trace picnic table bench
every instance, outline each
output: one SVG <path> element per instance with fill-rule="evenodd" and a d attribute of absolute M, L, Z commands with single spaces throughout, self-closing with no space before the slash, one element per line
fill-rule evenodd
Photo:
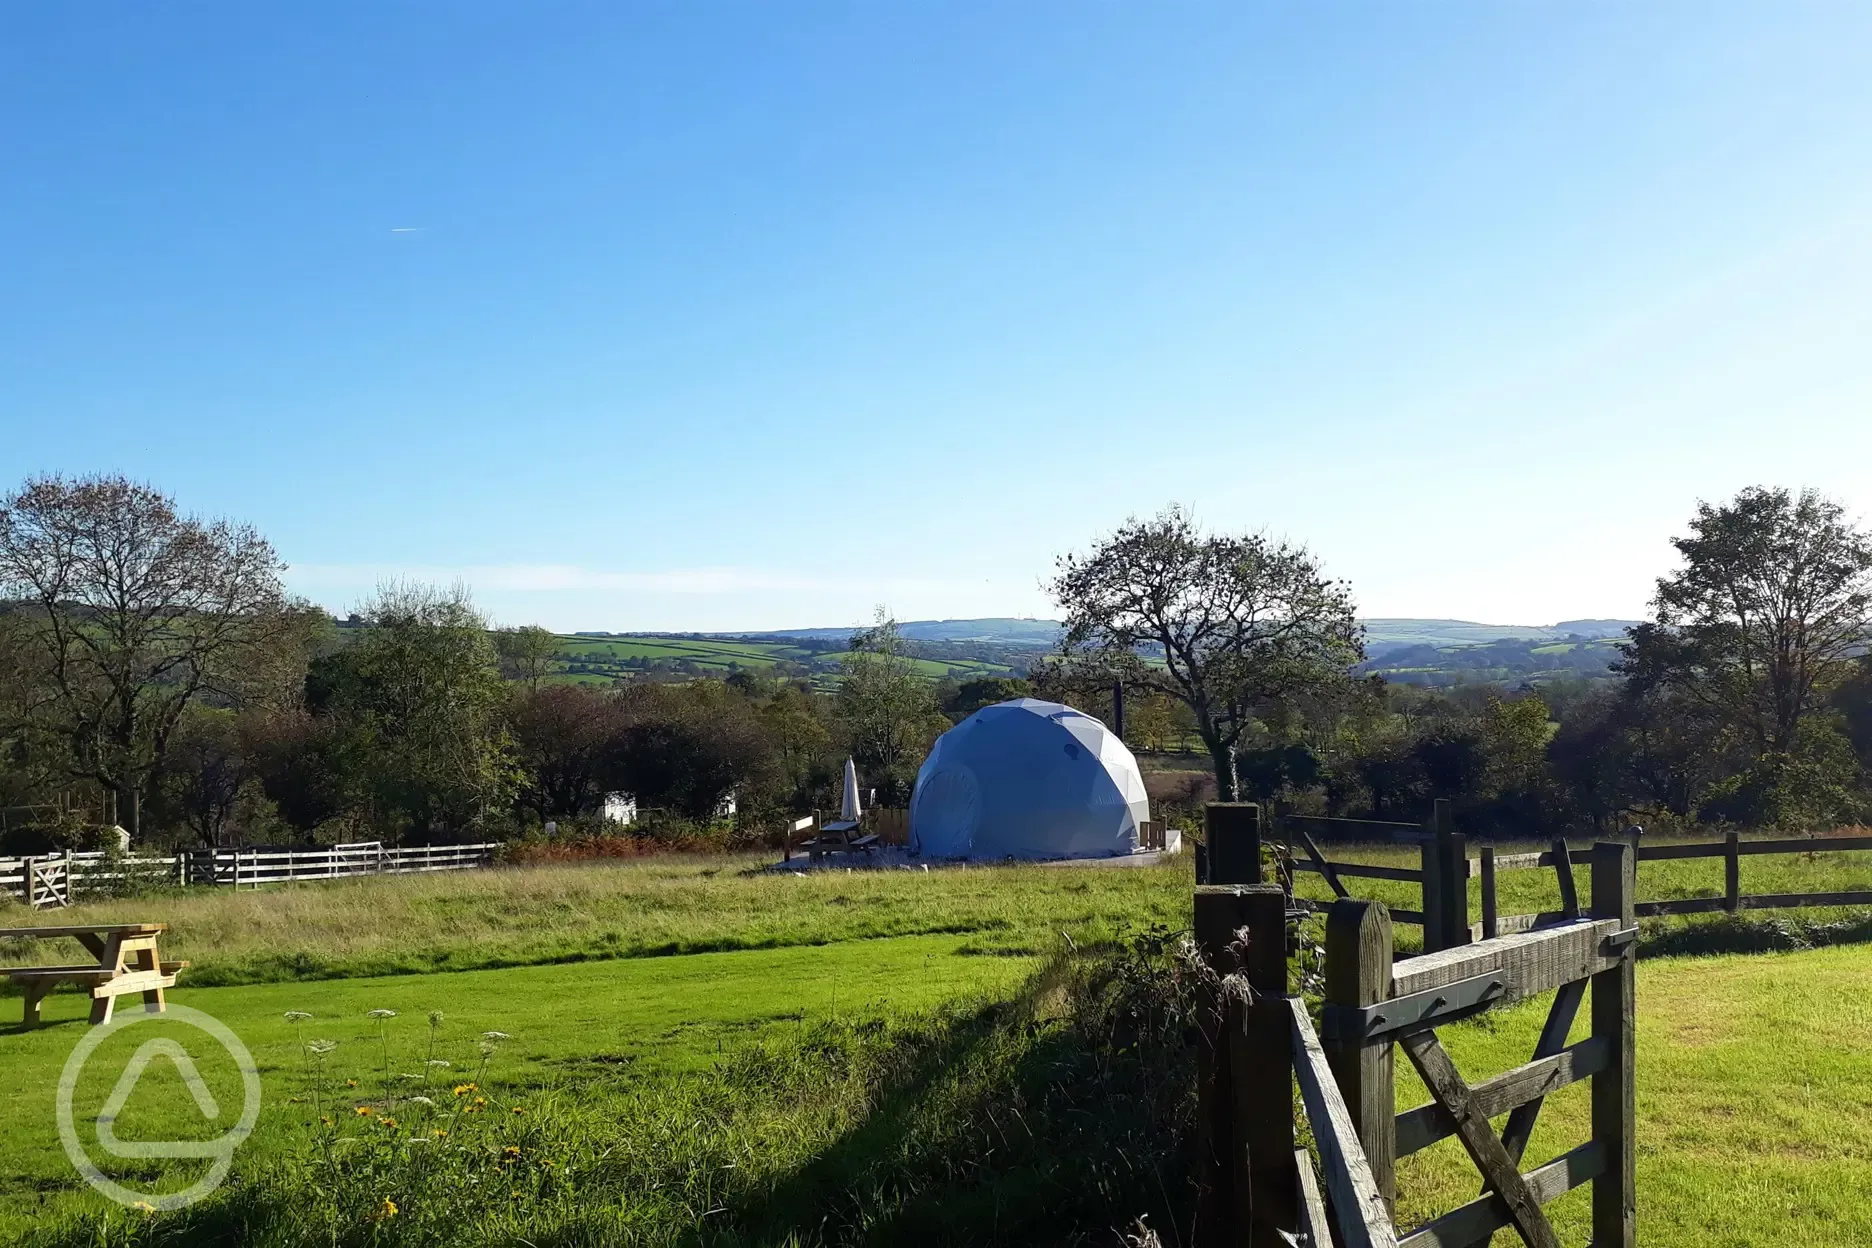
<path fill-rule="evenodd" d="M 141 992 L 146 1012 L 158 1013 L 165 1009 L 164 989 L 174 986 L 178 973 L 189 965 L 186 961 L 160 961 L 157 938 L 168 929 L 165 923 L 142 923 L 0 928 L 0 938 L 33 939 L 74 938 L 95 956 L 95 962 L 69 965 L 0 968 L 0 974 L 23 986 L 25 997 L 23 1027 L 37 1025 L 41 1000 L 56 983 L 67 982 L 91 986 L 90 1022 L 96 1026 L 111 1022 L 116 997 Z"/>
<path fill-rule="evenodd" d="M 803 843 L 801 847 L 808 850 L 810 859 L 816 860 L 827 854 L 845 852 L 867 852 L 875 848 L 880 840 L 876 834 L 860 834 L 860 824 L 856 821 L 834 821 L 824 823 L 819 826 L 815 837 Z"/>

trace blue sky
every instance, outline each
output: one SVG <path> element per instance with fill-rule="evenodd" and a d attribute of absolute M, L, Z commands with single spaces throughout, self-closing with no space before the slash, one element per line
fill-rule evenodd
<path fill-rule="evenodd" d="M 15 5 L 0 21 L 0 473 L 122 471 L 161 485 L 191 510 L 249 520 L 276 543 L 298 591 L 343 610 L 388 575 L 467 580 L 495 618 L 570 629 L 734 629 L 852 622 L 881 602 L 904 617 L 1047 613 L 1041 582 L 1056 554 L 1174 500 L 1214 527 L 1264 530 L 1308 543 L 1370 613 L 1526 622 L 1639 612 L 1693 504 L 1756 483 L 1815 486 L 1872 513 L 1872 90 L 1872 5 L 1743 4 L 613 3 L 595 4 Z"/>

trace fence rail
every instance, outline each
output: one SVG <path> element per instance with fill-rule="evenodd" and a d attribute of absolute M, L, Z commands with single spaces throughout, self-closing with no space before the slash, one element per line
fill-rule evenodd
<path fill-rule="evenodd" d="M 0 896 L 10 896 L 36 908 L 70 905 L 75 894 L 139 880 L 184 886 L 222 886 L 255 888 L 269 884 L 387 874 L 408 874 L 481 868 L 493 865 L 497 843 L 387 848 L 371 843 L 316 850 L 192 850 L 169 856 L 114 856 L 93 852 L 0 859 Z"/>
<path fill-rule="evenodd" d="M 1637 862 L 1721 859 L 1726 863 L 1723 895 L 1664 899 L 1635 902 L 1636 917 L 1713 913 L 1735 913 L 1746 910 L 1850 906 L 1872 906 L 1872 890 L 1747 895 L 1741 891 L 1741 860 L 1746 857 L 1872 850 L 1872 836 L 1777 838 L 1746 841 L 1733 831 L 1721 841 L 1642 845 L 1635 833 L 1627 833 Z M 1564 840 L 1556 840 L 1547 851 L 1501 855 L 1486 846 L 1472 863 L 1471 875 L 1480 874 L 1482 921 L 1472 932 L 1481 938 L 1539 928 L 1579 914 L 1573 875 L 1577 857 Z M 1560 910 L 1508 916 L 1498 915 L 1496 877 L 1501 871 L 1553 869 L 1562 904 Z"/>
<path fill-rule="evenodd" d="M 1576 1187 L 1591 1184 L 1592 1241 L 1601 1248 L 1630 1248 L 1635 1239 L 1634 1056 L 1635 859 L 1629 844 L 1608 842 L 1593 846 L 1590 909 L 1544 929 L 1500 936 L 1394 961 L 1390 916 L 1382 902 L 1343 897 L 1331 904 L 1326 930 L 1324 999 L 1317 1032 L 1302 999 L 1289 995 L 1286 962 L 1288 894 L 1281 886 L 1256 882 L 1198 885 L 1194 899 L 1195 941 L 1213 975 L 1201 1015 L 1203 1041 L 1198 1050 L 1199 1195 L 1195 1239 L 1270 1248 L 1298 1243 L 1320 1248 L 1446 1248 L 1483 1244 L 1504 1227 L 1537 1248 L 1559 1248 L 1543 1206 Z M 1472 1085 L 1459 1073 L 1438 1036 L 1437 1028 L 1546 991 L 1555 995 L 1530 1061 Z M 1401 1235 L 1395 1221 L 1398 1157 L 1456 1136 L 1479 1173 L 1482 1194 Z M 1564 1086 L 1590 1080 L 1590 1140 L 1524 1174 L 1519 1167 L 1545 1097 Z M 1431 1094 L 1429 1102 L 1398 1114 L 1393 1065 L 1401 1049 Z M 1295 1148 L 1295 1086 L 1315 1149 Z M 1590 1032 L 1585 1040 L 1567 1044 L 1590 985 Z M 1210 831 L 1237 817 L 1223 809 Z M 1491 1119 L 1508 1117 L 1498 1134 Z"/>

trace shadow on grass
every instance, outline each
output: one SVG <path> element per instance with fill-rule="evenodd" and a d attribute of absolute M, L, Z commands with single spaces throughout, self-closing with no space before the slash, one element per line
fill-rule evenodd
<path fill-rule="evenodd" d="M 721 1231 L 697 1239 L 707 1245 L 854 1244 L 1121 1244 L 1123 1231 L 1144 1218 L 1168 1246 L 1183 1243 L 1191 1196 L 1183 1112 L 1193 1073 L 1186 1054 L 1121 1033 L 1097 1034 L 1083 1014 L 1047 1015 L 1074 991 L 1057 966 L 1015 1004 L 984 1008 L 950 1022 L 940 1039 L 902 1062 L 879 1087 L 865 1118 L 792 1175 L 728 1208 Z"/>
<path fill-rule="evenodd" d="M 1821 919 L 1792 915 L 1763 916 L 1724 915 L 1686 920 L 1645 921 L 1641 931 L 1638 956 L 1642 959 L 1670 957 L 1791 952 L 1829 946 L 1872 942 L 1872 913 L 1859 912 L 1839 919 Z"/>

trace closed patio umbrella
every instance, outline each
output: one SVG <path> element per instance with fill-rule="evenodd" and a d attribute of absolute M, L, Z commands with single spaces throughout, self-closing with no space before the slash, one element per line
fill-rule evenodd
<path fill-rule="evenodd" d="M 861 816 L 861 808 L 855 764 L 849 757 L 844 770 L 844 781 L 840 817 L 842 821 L 857 822 Z"/>

